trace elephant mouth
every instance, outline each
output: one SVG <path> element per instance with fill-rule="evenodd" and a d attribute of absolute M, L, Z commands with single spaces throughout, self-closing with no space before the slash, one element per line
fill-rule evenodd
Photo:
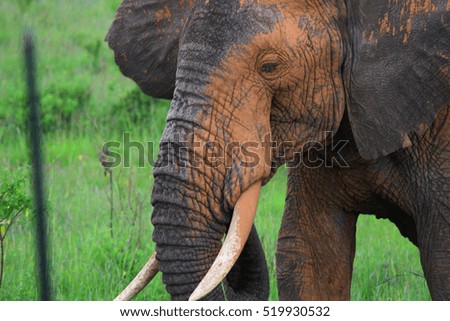
<path fill-rule="evenodd" d="M 241 194 L 235 204 L 231 221 L 227 235 L 221 249 L 214 262 L 205 276 L 194 291 L 189 297 L 189 301 L 195 301 L 199 300 L 208 294 L 226 277 L 237 261 L 246 243 L 251 231 L 256 213 L 261 186 L 262 181 L 257 181 Z M 131 300 L 149 284 L 159 271 L 158 267 L 159 263 L 156 258 L 156 251 L 138 274 L 131 282 L 115 299 L 115 301 L 124 301 Z"/>

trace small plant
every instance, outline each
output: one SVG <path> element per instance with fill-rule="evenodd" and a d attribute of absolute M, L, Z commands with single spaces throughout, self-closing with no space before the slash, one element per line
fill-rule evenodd
<path fill-rule="evenodd" d="M 4 256 L 4 248 L 5 238 L 11 228 L 17 221 L 22 214 L 28 217 L 29 210 L 31 207 L 31 199 L 25 190 L 26 180 L 25 170 L 21 168 L 20 169 L 10 172 L 4 169 L 0 173 L 1 177 L 0 184 L 0 288 L 2 284 L 5 263 Z"/>
<path fill-rule="evenodd" d="M 110 207 L 110 235 L 113 240 L 114 237 L 113 228 L 114 206 L 114 185 L 113 172 L 111 167 L 111 163 L 107 160 L 110 155 L 107 149 L 103 148 L 99 154 L 99 159 L 100 163 L 104 170 L 104 176 L 109 176 L 109 181 L 110 193 L 109 197 Z"/>
<path fill-rule="evenodd" d="M 109 187 L 105 190 L 109 203 L 109 238 L 105 232 L 99 237 L 103 239 L 96 244 L 95 250 L 100 262 L 105 263 L 105 268 L 114 269 L 119 273 L 122 282 L 129 281 L 128 279 L 139 271 L 140 267 L 138 263 L 141 258 L 147 256 L 147 250 L 143 244 L 142 239 L 145 235 L 145 228 L 144 213 L 150 213 L 150 207 L 149 196 L 150 192 L 149 187 L 144 187 L 136 183 L 135 178 L 135 174 L 132 168 L 114 169 L 116 175 L 113 177 L 113 171 L 110 167 L 108 150 L 101 150 L 99 153 L 99 161 L 104 170 L 104 175 L 109 177 Z M 113 232 L 113 222 L 116 229 Z"/>

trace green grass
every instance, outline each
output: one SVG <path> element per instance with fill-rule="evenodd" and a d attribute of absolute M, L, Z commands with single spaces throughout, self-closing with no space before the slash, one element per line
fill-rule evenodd
<path fill-rule="evenodd" d="M 352 300 L 431 300 L 420 262 L 418 249 L 398 232 L 397 228 L 387 220 L 378 220 L 373 216 L 365 216 L 361 215 L 358 220 L 357 231 L 357 247 L 354 268 L 352 288 Z"/>
<path fill-rule="evenodd" d="M 49 120 L 52 125 L 45 137 L 45 164 L 50 242 L 51 274 L 55 300 L 111 300 L 134 277 L 153 251 L 150 200 L 152 181 L 151 167 L 137 168 L 135 159 L 131 168 L 114 168 L 114 200 L 113 238 L 110 229 L 110 191 L 109 180 L 99 162 L 98 153 L 105 141 L 121 140 L 123 130 L 130 131 L 133 141 L 159 141 L 168 105 L 168 102 L 138 99 L 140 106 L 145 108 L 137 114 L 139 121 L 118 110 L 122 103 L 126 111 L 136 85 L 121 75 L 114 63 L 112 53 L 102 40 L 111 22 L 119 0 L 42 1 L 22 0 L 0 2 L 0 117 L 0 165 L 13 170 L 28 163 L 27 145 L 24 130 L 24 94 L 21 55 L 21 32 L 25 26 L 33 27 L 37 40 L 39 59 L 39 81 L 42 94 L 48 104 L 54 106 L 48 115 L 57 115 L 70 105 L 70 119 L 66 123 L 57 117 Z M 357 247 L 352 288 L 352 300 L 429 300 L 429 295 L 420 265 L 417 249 L 401 236 L 391 223 L 362 215 L 358 222 Z M 37 300 L 37 289 L 34 256 L 35 250 L 32 218 L 23 217 L 6 238 L 6 260 L 4 281 L 0 291 L 0 300 Z M 276 299 L 275 255 L 277 235 L 283 212 L 286 186 L 286 172 L 283 168 L 262 191 L 256 222 L 268 262 L 271 278 L 271 300 Z M 169 300 L 159 275 L 136 299 L 142 300 Z M 79 105 L 68 102 L 78 95 L 71 87 L 88 93 Z"/>

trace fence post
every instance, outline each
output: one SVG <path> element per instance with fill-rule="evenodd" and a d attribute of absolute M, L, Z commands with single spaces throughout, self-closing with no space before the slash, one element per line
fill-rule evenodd
<path fill-rule="evenodd" d="M 29 31 L 24 32 L 24 50 L 26 73 L 28 102 L 29 108 L 29 122 L 28 126 L 29 132 L 30 156 L 32 165 L 32 170 L 34 199 L 36 214 L 36 240 L 37 246 L 36 261 L 39 278 L 40 301 L 51 301 L 51 291 L 47 250 L 48 246 L 47 237 L 47 226 L 45 202 L 44 189 L 44 180 L 42 168 L 41 137 L 41 133 L 39 107 L 39 98 L 36 83 L 36 70 L 35 51 L 32 33 Z"/>

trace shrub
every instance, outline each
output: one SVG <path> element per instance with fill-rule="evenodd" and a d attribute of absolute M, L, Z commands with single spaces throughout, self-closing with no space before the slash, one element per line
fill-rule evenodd
<path fill-rule="evenodd" d="M 53 132 L 57 130 L 71 128 L 74 122 L 81 118 L 85 111 L 90 101 L 91 93 L 89 83 L 81 79 L 73 79 L 69 81 L 56 82 L 48 85 L 42 91 L 40 104 L 41 114 L 41 121 L 42 131 L 45 133 Z M 27 126 L 27 117 L 28 113 L 27 102 L 27 98 L 24 90 L 16 89 L 18 90 L 10 89 L 6 96 L 0 100 L 0 136 L 9 136 L 13 135 L 18 131 L 24 131 Z"/>
<path fill-rule="evenodd" d="M 157 126 L 159 128 L 150 128 L 151 131 L 156 130 L 159 132 L 164 128 L 166 113 L 171 102 L 156 99 L 146 95 L 137 87 L 133 87 L 133 89 L 129 90 L 120 98 L 113 105 L 111 109 L 112 115 L 110 124 L 120 131 L 125 132 L 136 127 L 136 125 L 143 127 L 153 125 L 153 127 Z"/>
<path fill-rule="evenodd" d="M 77 81 L 65 82 L 50 85 L 43 93 L 41 101 L 41 119 L 43 132 L 50 132 L 54 130 L 70 128 L 77 119 L 77 115 L 79 118 L 85 111 L 90 99 L 91 94 L 90 93 L 89 84 L 81 80 Z"/>
<path fill-rule="evenodd" d="M 25 169 L 20 169 L 10 172 L 4 169 L 2 169 L 0 173 L 0 252 L 0 288 L 2 283 L 4 267 L 4 240 L 11 227 L 16 223 L 20 216 L 24 213 L 28 216 L 28 212 L 31 207 L 31 199 L 25 191 L 26 181 Z"/>
<path fill-rule="evenodd" d="M 151 108 L 154 108 L 155 103 L 155 99 L 144 94 L 137 88 L 133 88 L 125 93 L 112 107 L 112 111 L 114 115 L 121 115 L 125 119 L 131 123 L 136 124 L 151 117 Z"/>

